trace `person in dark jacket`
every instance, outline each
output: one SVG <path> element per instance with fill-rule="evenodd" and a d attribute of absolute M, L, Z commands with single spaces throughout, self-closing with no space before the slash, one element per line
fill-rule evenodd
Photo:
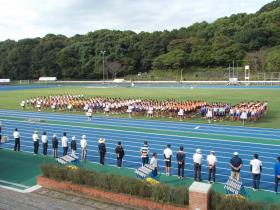
<path fill-rule="evenodd" d="M 185 159 L 185 152 L 182 150 L 184 150 L 183 146 L 180 146 L 180 148 L 176 155 L 178 163 L 178 177 L 179 179 L 183 179 L 184 175 L 184 171 Z"/>
<path fill-rule="evenodd" d="M 122 165 L 122 160 L 124 156 L 125 153 L 122 145 L 120 141 L 119 140 L 118 144 L 115 149 L 115 152 L 117 156 L 117 167 L 119 167 L 119 169 Z"/>
<path fill-rule="evenodd" d="M 76 138 L 77 137 L 73 136 L 71 141 L 71 145 L 72 155 L 75 155 L 76 154 L 77 146 L 76 142 Z"/>
<path fill-rule="evenodd" d="M 104 165 L 105 159 L 106 149 L 105 140 L 104 138 L 100 138 L 98 142 L 99 142 L 98 149 L 99 149 L 100 159 L 100 164 L 103 165 Z"/>
<path fill-rule="evenodd" d="M 54 158 L 58 158 L 58 141 L 56 135 L 54 134 L 52 138 L 52 142 L 53 152 L 53 156 Z"/>

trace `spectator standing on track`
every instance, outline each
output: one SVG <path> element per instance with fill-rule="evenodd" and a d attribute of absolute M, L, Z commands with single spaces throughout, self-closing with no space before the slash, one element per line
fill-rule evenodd
<path fill-rule="evenodd" d="M 144 166 L 144 165 L 149 163 L 149 150 L 148 141 L 144 141 L 144 145 L 141 147 L 140 152 L 142 160 L 142 166 Z"/>
<path fill-rule="evenodd" d="M 211 151 L 210 153 L 211 154 L 207 156 L 208 170 L 208 183 L 215 183 L 216 166 L 217 160 L 217 159 L 215 155 L 215 151 Z"/>
<path fill-rule="evenodd" d="M 157 176 L 158 172 L 158 162 L 157 153 L 153 153 L 153 155 L 150 162 L 150 165 L 154 167 L 154 170 L 152 172 L 152 177 L 155 178 Z"/>
<path fill-rule="evenodd" d="M 117 167 L 119 167 L 119 169 L 122 165 L 122 160 L 125 154 L 124 149 L 120 141 L 119 140 L 117 147 L 116 145 L 115 151 L 117 158 Z"/>
<path fill-rule="evenodd" d="M 83 135 L 81 141 L 80 142 L 82 153 L 82 160 L 84 160 L 85 162 L 86 158 L 87 148 L 87 144 L 86 135 Z"/>
<path fill-rule="evenodd" d="M 258 154 L 254 154 L 254 159 L 250 161 L 250 170 L 252 174 L 253 180 L 253 190 L 255 191 L 259 190 L 260 179 L 261 177 L 262 167 L 262 163 L 259 159 L 259 155 Z"/>
<path fill-rule="evenodd" d="M 165 160 L 166 168 L 165 166 L 166 171 L 166 175 L 169 176 L 170 174 L 171 163 L 171 159 L 173 154 L 171 149 L 171 145 L 169 144 L 168 144 L 166 149 L 164 149 L 163 155 Z"/>
<path fill-rule="evenodd" d="M 278 186 L 280 179 L 280 155 L 277 159 L 279 161 L 276 163 L 275 164 L 274 168 L 275 172 L 275 191 L 276 195 L 278 191 Z"/>
<path fill-rule="evenodd" d="M 32 137 L 34 145 L 34 154 L 37 155 L 38 154 L 39 142 L 39 137 L 38 132 L 39 131 L 35 130 L 33 136 Z"/>
<path fill-rule="evenodd" d="M 76 154 L 77 146 L 76 142 L 76 138 L 77 137 L 73 136 L 71 141 L 71 145 L 72 155 L 75 155 Z"/>
<path fill-rule="evenodd" d="M 238 180 L 239 182 L 240 176 L 240 171 L 243 165 L 243 161 L 242 160 L 238 155 L 239 155 L 238 152 L 234 152 L 233 154 L 234 156 L 230 161 L 231 171 L 232 169 L 231 174 L 231 176 L 232 178 Z"/>
<path fill-rule="evenodd" d="M 183 179 L 184 175 L 184 171 L 185 159 L 185 152 L 182 150 L 184 150 L 183 146 L 180 146 L 180 148 L 176 155 L 178 163 L 178 177 L 179 179 Z"/>
<path fill-rule="evenodd" d="M 17 128 L 16 127 L 13 133 L 13 136 L 15 140 L 14 151 L 18 151 L 19 153 L 20 149 L 20 134 Z"/>
<path fill-rule="evenodd" d="M 42 137 L 41 137 L 43 148 L 43 155 L 46 156 L 47 154 L 48 142 L 48 138 L 45 131 L 44 130 Z"/>
<path fill-rule="evenodd" d="M 194 179 L 195 181 L 199 181 L 200 183 L 201 179 L 201 167 L 202 161 L 203 155 L 202 157 L 201 151 L 200 149 L 196 149 L 196 153 L 193 155 L 194 167 Z"/>
<path fill-rule="evenodd" d="M 105 160 L 106 148 L 105 142 L 105 138 L 100 138 L 98 142 L 99 142 L 98 149 L 99 149 L 100 159 L 100 164 L 103 165 L 104 165 Z"/>
<path fill-rule="evenodd" d="M 66 132 L 64 132 L 63 135 L 63 137 L 61 138 L 63 150 L 63 156 L 67 155 L 68 149 L 68 140 Z"/>
<path fill-rule="evenodd" d="M 55 134 L 54 134 L 52 138 L 53 153 L 53 157 L 56 158 L 58 158 L 58 140 Z"/>

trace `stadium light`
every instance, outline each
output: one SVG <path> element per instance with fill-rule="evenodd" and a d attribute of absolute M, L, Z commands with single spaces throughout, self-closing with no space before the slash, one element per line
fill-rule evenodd
<path fill-rule="evenodd" d="M 105 50 L 101 50 L 100 53 L 102 54 L 103 58 L 103 85 L 105 82 L 104 74 L 105 66 L 105 55 L 106 51 Z"/>

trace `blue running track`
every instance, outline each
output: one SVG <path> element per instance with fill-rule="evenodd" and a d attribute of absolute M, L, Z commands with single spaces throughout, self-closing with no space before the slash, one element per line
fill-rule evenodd
<path fill-rule="evenodd" d="M 78 140 L 78 154 L 80 151 L 80 137 L 85 134 L 88 140 L 88 151 L 87 160 L 94 162 L 99 162 L 97 146 L 98 139 L 102 137 L 106 138 L 107 153 L 105 160 L 105 164 L 116 165 L 116 158 L 114 152 L 115 147 L 118 141 L 122 141 L 125 151 L 124 166 L 130 168 L 137 168 L 142 165 L 139 152 L 144 140 L 148 140 L 151 152 L 157 152 L 159 157 L 160 170 L 164 173 L 163 151 L 166 145 L 170 143 L 174 154 L 172 165 L 172 174 L 176 176 L 177 170 L 177 165 L 175 159 L 176 152 L 181 145 L 185 146 L 186 160 L 185 175 L 191 179 L 193 176 L 193 165 L 192 156 L 196 148 L 201 148 L 203 155 L 203 159 L 202 176 L 203 180 L 207 180 L 207 168 L 206 157 L 211 150 L 215 150 L 218 160 L 216 180 L 218 182 L 225 183 L 230 173 L 229 162 L 234 151 L 238 151 L 244 163 L 241 173 L 242 180 L 246 186 L 251 187 L 252 182 L 249 163 L 254 153 L 258 153 L 263 164 L 263 170 L 260 188 L 271 191 L 274 189 L 274 172 L 273 167 L 276 160 L 276 157 L 280 155 L 280 129 L 275 129 L 253 128 L 234 126 L 229 126 L 202 124 L 179 122 L 172 122 L 149 120 L 141 120 L 122 118 L 102 117 L 98 116 L 94 117 L 92 121 L 87 121 L 86 117 L 81 115 L 14 111 L 0 110 L 0 119 L 3 124 L 3 135 L 7 135 L 10 139 L 9 143 L 2 144 L 2 147 L 12 149 L 14 144 L 12 135 L 14 128 L 18 128 L 21 135 L 21 151 L 33 152 L 33 146 L 32 135 L 34 130 L 38 130 L 40 135 L 46 130 L 49 140 L 48 155 L 52 155 L 51 138 L 54 133 L 59 137 L 59 155 L 62 155 L 61 141 L 62 133 L 66 132 L 70 141 L 72 136 L 76 136 Z M 42 146 L 40 141 L 39 153 L 42 153 Z M 245 139 L 250 142 L 244 142 Z"/>

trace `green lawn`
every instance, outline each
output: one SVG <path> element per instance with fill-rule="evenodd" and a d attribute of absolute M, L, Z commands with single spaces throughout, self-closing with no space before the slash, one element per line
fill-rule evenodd
<path fill-rule="evenodd" d="M 156 88 L 96 88 L 74 87 L 59 87 L 61 88 L 38 89 L 28 90 L 12 91 L 0 92 L 0 109 L 20 109 L 19 105 L 21 100 L 24 99 L 37 96 L 44 96 L 54 94 L 83 94 L 87 96 L 100 96 L 134 98 L 138 97 L 145 98 L 155 98 L 159 99 L 170 98 L 174 98 L 180 100 L 205 100 L 208 102 L 225 102 L 235 104 L 244 101 L 267 101 L 269 105 L 268 115 L 266 117 L 255 123 L 248 123 L 247 126 L 261 127 L 280 128 L 280 113 L 278 109 L 280 102 L 280 89 L 178 89 Z M 241 122 L 233 122 L 225 121 L 220 123 L 234 125 L 241 125 Z M 196 118 L 188 121 L 192 122 L 205 122 L 207 121 Z"/>

